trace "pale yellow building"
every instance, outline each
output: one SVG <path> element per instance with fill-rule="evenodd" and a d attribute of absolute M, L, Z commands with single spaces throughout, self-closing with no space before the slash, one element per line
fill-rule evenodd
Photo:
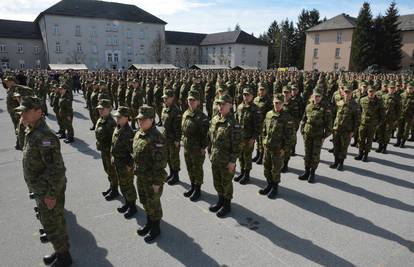
<path fill-rule="evenodd" d="M 306 43 L 304 69 L 306 71 L 316 70 L 323 71 L 335 71 L 342 70 L 347 71 L 349 70 L 353 31 L 354 31 L 356 23 L 356 19 L 346 14 L 340 14 L 307 30 L 306 37 Z M 399 26 L 402 32 L 403 40 L 401 70 L 409 69 L 414 67 L 414 14 L 409 15 L 404 15 L 399 18 L 400 22 Z"/>

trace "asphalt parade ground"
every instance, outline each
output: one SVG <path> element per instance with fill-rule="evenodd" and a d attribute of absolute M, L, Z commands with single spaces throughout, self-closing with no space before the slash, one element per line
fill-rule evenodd
<path fill-rule="evenodd" d="M 122 199 L 106 202 L 100 193 L 108 188 L 108 182 L 102 166 L 100 155 L 96 150 L 94 132 L 90 131 L 91 124 L 82 95 L 74 94 L 74 125 L 76 142 L 69 145 L 61 142 L 63 156 L 67 170 L 66 216 L 72 255 L 75 267 L 187 266 L 414 266 L 414 143 L 408 141 L 405 149 L 390 147 L 387 155 L 370 152 L 370 162 L 366 163 L 353 160 L 357 150 L 350 147 L 343 173 L 328 167 L 334 157 L 327 151 L 333 144 L 325 141 L 315 185 L 297 179 L 303 168 L 303 139 L 298 135 L 297 156 L 292 158 L 288 174 L 283 174 L 278 199 L 271 200 L 258 194 L 258 190 L 265 185 L 262 166 L 254 164 L 249 185 L 234 184 L 234 196 L 231 215 L 221 220 L 208 211 L 208 206 L 216 201 L 210 162 L 207 158 L 204 166 L 205 180 L 201 201 L 194 203 L 183 197 L 182 193 L 190 186 L 181 149 L 181 161 L 180 184 L 173 186 L 165 185 L 162 200 L 164 215 L 161 225 L 162 235 L 155 243 L 148 245 L 136 233 L 137 228 L 145 222 L 145 215 L 140 203 L 135 218 L 127 220 L 115 210 Z M 34 201 L 28 198 L 28 191 L 24 181 L 21 161 L 23 153 L 14 149 L 15 139 L 12 123 L 6 108 L 6 91 L 0 86 L 0 267 L 43 266 L 42 257 L 52 251 L 51 244 L 40 244 L 38 230 L 41 226 L 34 216 Z M 57 125 L 51 108 L 46 122 L 56 131 Z"/>

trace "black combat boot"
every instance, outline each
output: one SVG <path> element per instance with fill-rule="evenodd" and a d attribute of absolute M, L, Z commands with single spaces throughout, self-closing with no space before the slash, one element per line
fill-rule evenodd
<path fill-rule="evenodd" d="M 332 148 L 328 150 L 329 153 L 333 153 L 334 152 L 334 148 Z"/>
<path fill-rule="evenodd" d="M 41 235 L 45 233 L 44 229 L 42 228 L 39 229 L 39 234 Z"/>
<path fill-rule="evenodd" d="M 378 148 L 375 150 L 377 153 L 381 153 L 383 149 L 384 145 L 383 147 L 383 144 L 379 144 Z"/>
<path fill-rule="evenodd" d="M 308 180 L 310 173 L 310 168 L 305 168 L 305 172 L 297 178 L 300 180 Z"/>
<path fill-rule="evenodd" d="M 368 156 L 369 152 L 367 151 L 365 151 L 362 159 L 363 162 L 368 162 Z"/>
<path fill-rule="evenodd" d="M 259 150 L 256 150 L 256 154 L 254 158 L 252 158 L 252 162 L 256 162 L 259 158 L 260 157 L 260 153 Z"/>
<path fill-rule="evenodd" d="M 144 227 L 140 228 L 137 230 L 137 234 L 140 236 L 144 236 L 148 234 L 148 233 L 151 229 L 152 225 L 152 222 L 148 215 L 147 216 L 147 221 Z"/>
<path fill-rule="evenodd" d="M 262 195 L 267 195 L 270 191 L 272 188 L 272 183 L 269 181 L 267 181 L 267 186 L 259 190 L 259 194 Z"/>
<path fill-rule="evenodd" d="M 284 161 L 284 164 L 281 170 L 281 173 L 285 173 L 288 172 L 288 161 Z"/>
<path fill-rule="evenodd" d="M 297 144 L 293 145 L 291 152 L 291 156 L 294 157 L 296 156 L 295 147 L 296 149 L 296 145 Z"/>
<path fill-rule="evenodd" d="M 401 143 L 399 147 L 401 148 L 405 148 L 405 145 L 406 141 L 401 141 Z"/>
<path fill-rule="evenodd" d="M 60 139 L 66 139 L 67 137 L 65 133 L 64 132 L 58 135 L 59 140 Z"/>
<path fill-rule="evenodd" d="M 356 147 L 357 145 L 357 139 L 355 138 L 354 137 L 353 142 L 351 145 L 352 147 Z"/>
<path fill-rule="evenodd" d="M 66 253 L 57 253 L 56 259 L 53 262 L 51 266 L 54 267 L 68 267 L 72 265 L 72 260 L 71 256 L 69 252 L 64 252 Z"/>
<path fill-rule="evenodd" d="M 218 198 L 218 200 L 216 204 L 210 206 L 209 209 L 212 212 L 216 212 L 223 206 L 224 198 L 223 196 L 219 195 Z"/>
<path fill-rule="evenodd" d="M 399 147 L 401 144 L 401 138 L 398 138 L 397 136 L 397 141 L 394 145 L 394 147 Z"/>
<path fill-rule="evenodd" d="M 269 199 L 275 199 L 277 197 L 278 191 L 278 183 L 273 182 L 272 185 L 271 189 L 267 196 L 268 196 Z"/>
<path fill-rule="evenodd" d="M 147 243 L 149 243 L 156 239 L 161 233 L 160 228 L 160 220 L 158 220 L 153 222 L 149 233 L 146 237 L 145 235 L 144 241 Z"/>
<path fill-rule="evenodd" d="M 128 207 L 128 202 L 125 198 L 125 203 L 121 206 L 117 208 L 117 211 L 120 213 L 124 213 L 128 210 L 129 206 Z"/>
<path fill-rule="evenodd" d="M 89 129 L 92 131 L 96 130 L 95 129 L 95 125 L 94 125 Z"/>
<path fill-rule="evenodd" d="M 407 141 L 411 141 L 410 142 L 414 141 L 414 133 L 412 133 L 411 136 Z"/>
<path fill-rule="evenodd" d="M 56 252 L 53 253 L 49 255 L 45 255 L 43 258 L 43 261 L 45 265 L 51 265 L 53 262 L 54 261 L 56 260 L 57 256 Z"/>
<path fill-rule="evenodd" d="M 329 168 L 333 169 L 337 168 L 339 163 L 339 160 L 336 156 L 334 162 L 334 163 L 330 165 L 329 164 Z"/>
<path fill-rule="evenodd" d="M 64 143 L 68 144 L 71 143 L 75 142 L 75 141 L 74 137 L 68 137 L 68 138 L 64 140 Z"/>
<path fill-rule="evenodd" d="M 44 243 L 48 243 L 49 241 L 48 237 L 47 237 L 46 233 L 42 234 L 41 234 L 39 238 L 42 244 L 43 243 L 44 245 Z"/>
<path fill-rule="evenodd" d="M 118 197 L 119 195 L 119 193 L 118 188 L 114 187 L 116 188 L 111 188 L 111 190 L 109 194 L 105 196 L 105 198 L 107 201 L 111 201 Z"/>
<path fill-rule="evenodd" d="M 248 183 L 250 179 L 250 170 L 246 170 L 244 176 L 240 179 L 239 183 L 243 185 L 249 184 Z"/>
<path fill-rule="evenodd" d="M 222 218 L 226 216 L 227 214 L 231 212 L 231 200 L 227 199 L 224 199 L 223 204 L 223 205 L 217 213 L 217 217 Z"/>
<path fill-rule="evenodd" d="M 263 162 L 263 153 L 261 153 L 259 158 L 256 162 L 256 164 L 261 165 Z"/>
<path fill-rule="evenodd" d="M 355 157 L 353 158 L 356 160 L 361 160 L 362 159 L 364 155 L 364 151 L 360 150 L 359 149 L 359 154 Z"/>
<path fill-rule="evenodd" d="M 65 132 L 61 129 L 60 129 L 56 132 L 54 133 L 57 135 L 59 135 L 64 133 Z"/>
<path fill-rule="evenodd" d="M 178 171 L 173 171 L 173 175 L 172 176 L 168 181 L 167 183 L 171 186 L 177 184 L 179 181 L 179 176 Z"/>
<path fill-rule="evenodd" d="M 344 159 L 343 159 L 339 160 L 339 162 L 337 168 L 338 171 L 343 171 L 344 169 Z"/>
<path fill-rule="evenodd" d="M 239 182 L 244 176 L 246 172 L 243 168 L 240 173 L 241 174 L 234 178 L 235 183 L 236 182 Z"/>
<path fill-rule="evenodd" d="M 195 184 L 193 183 L 191 183 L 191 186 L 189 190 L 183 193 L 184 197 L 188 197 L 187 198 L 191 196 L 193 193 L 195 189 Z"/>
<path fill-rule="evenodd" d="M 315 169 L 311 169 L 310 172 L 309 178 L 308 179 L 308 183 L 314 183 L 315 181 L 315 171 L 316 171 Z"/>
<path fill-rule="evenodd" d="M 386 143 L 383 147 L 382 152 L 384 154 L 388 154 L 387 151 L 387 145 Z"/>
<path fill-rule="evenodd" d="M 126 219 L 129 219 L 133 217 L 137 212 L 136 204 L 135 201 L 130 201 L 132 202 L 128 202 L 128 211 L 124 214 L 124 218 Z"/>
<path fill-rule="evenodd" d="M 111 189 L 111 186 L 108 190 L 101 192 L 104 197 L 110 193 Z"/>
<path fill-rule="evenodd" d="M 172 171 L 171 167 L 169 167 L 169 171 L 170 171 L 169 175 L 166 177 L 165 182 L 167 182 L 172 178 L 173 174 L 173 169 Z"/>
<path fill-rule="evenodd" d="M 191 201 L 196 202 L 198 199 L 199 201 L 199 199 L 201 195 L 201 185 L 195 185 L 194 187 L 194 191 L 190 198 Z"/>
<path fill-rule="evenodd" d="M 32 192 L 29 193 L 29 198 L 32 199 L 36 198 L 35 197 L 35 194 Z"/>

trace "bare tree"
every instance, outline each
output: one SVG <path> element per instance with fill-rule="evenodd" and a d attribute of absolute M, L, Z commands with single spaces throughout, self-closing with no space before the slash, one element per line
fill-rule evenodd
<path fill-rule="evenodd" d="M 189 68 L 192 63 L 194 60 L 193 54 L 191 50 L 192 49 L 185 47 L 187 48 L 182 49 L 180 54 L 179 61 L 184 67 Z"/>
<path fill-rule="evenodd" d="M 165 59 L 165 41 L 163 36 L 162 36 L 160 32 L 157 37 L 154 40 L 151 46 L 151 55 L 155 62 L 159 64 Z"/>

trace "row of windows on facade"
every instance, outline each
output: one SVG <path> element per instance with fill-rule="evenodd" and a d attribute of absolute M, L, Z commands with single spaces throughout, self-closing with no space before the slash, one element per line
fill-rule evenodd
<path fill-rule="evenodd" d="M 10 69 L 10 67 L 9 62 L 1 62 L 1 69 Z M 19 68 L 21 69 L 25 69 L 26 67 L 25 61 L 22 59 L 20 59 L 19 62 Z M 39 59 L 35 61 L 35 66 L 33 67 L 40 69 L 41 67 L 41 62 Z"/>
<path fill-rule="evenodd" d="M 206 47 L 203 49 L 202 47 L 200 50 L 200 55 L 203 56 L 203 50 L 206 55 L 210 54 L 209 53 L 209 51 L 210 49 L 212 53 L 212 57 L 216 55 L 216 48 L 214 47 L 210 48 Z M 244 46 L 242 49 L 242 55 L 245 56 L 246 54 L 246 49 Z M 228 47 L 228 55 L 231 55 L 232 53 L 232 47 Z M 220 49 L 220 55 L 224 55 L 224 49 L 222 46 Z M 196 55 L 198 50 L 197 48 L 193 48 L 193 54 Z M 181 51 L 181 49 L 177 47 L 176 50 L 176 54 L 179 54 Z M 189 53 L 189 48 L 184 48 L 184 53 Z M 258 53 L 259 56 L 263 55 L 262 54 L 262 50 L 259 50 Z M 170 49 L 168 47 L 166 52 L 169 53 L 170 53 Z"/>
<path fill-rule="evenodd" d="M 63 50 L 60 42 L 56 42 L 55 51 L 58 54 L 63 52 Z M 76 48 L 76 52 L 79 53 L 83 53 L 82 43 L 77 43 Z M 91 48 L 92 55 L 93 54 L 98 54 L 98 47 L 95 45 L 94 44 Z M 145 54 L 145 47 L 144 45 L 140 45 L 138 53 L 142 55 Z M 127 48 L 127 53 L 128 55 L 132 55 L 133 53 L 133 48 L 129 46 Z"/>
<path fill-rule="evenodd" d="M 339 63 L 334 63 L 333 68 L 334 71 L 338 71 L 340 69 L 339 67 Z M 312 70 L 318 70 L 318 67 L 316 62 L 315 61 L 312 65 Z M 340 68 L 343 69 L 343 68 L 344 67 Z"/>
<path fill-rule="evenodd" d="M 316 33 L 314 37 L 314 44 L 316 45 L 320 44 L 320 37 L 319 33 Z M 337 32 L 337 39 L 336 37 L 337 44 L 342 44 L 342 32 Z"/>
<path fill-rule="evenodd" d="M 24 52 L 24 48 L 23 44 L 19 43 L 17 45 L 17 50 L 16 50 L 18 54 L 23 54 Z M 5 44 L 0 44 L 0 53 L 7 53 L 7 45 Z M 37 55 L 40 54 L 40 50 L 39 46 L 34 46 L 33 49 L 33 53 Z"/>
<path fill-rule="evenodd" d="M 318 58 L 319 52 L 318 48 L 314 48 L 313 53 L 313 58 Z M 335 51 L 335 58 L 340 58 L 340 48 L 336 48 Z"/>
<path fill-rule="evenodd" d="M 106 32 L 118 32 L 118 25 L 114 24 L 109 24 L 109 22 L 106 26 Z M 75 36 L 80 37 L 82 36 L 81 31 L 81 26 L 76 24 L 75 29 Z M 59 35 L 60 33 L 60 27 L 58 24 L 54 24 L 53 29 L 53 34 L 55 35 Z M 98 35 L 95 26 L 92 26 L 92 30 L 90 34 L 91 38 L 96 38 Z M 133 38 L 132 30 L 128 29 L 125 32 L 125 34 L 126 38 L 131 39 Z M 138 37 L 140 39 L 145 39 L 145 32 L 142 28 L 139 32 Z"/>

